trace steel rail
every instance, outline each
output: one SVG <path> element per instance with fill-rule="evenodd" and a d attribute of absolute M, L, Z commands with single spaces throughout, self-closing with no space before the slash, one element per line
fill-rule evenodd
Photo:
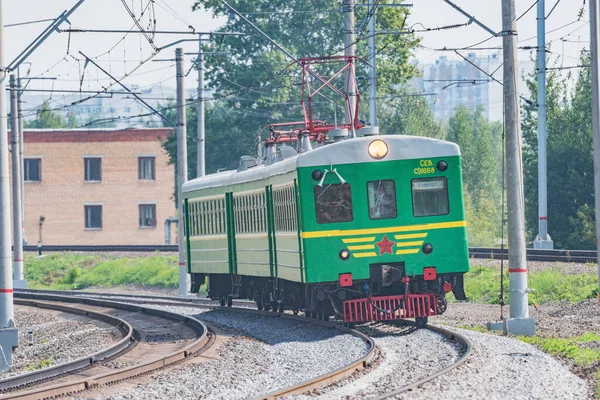
<path fill-rule="evenodd" d="M 366 367 L 371 363 L 375 346 L 371 338 L 361 332 L 345 327 L 339 324 L 290 315 L 257 310 L 240 307 L 222 307 L 215 305 L 213 300 L 203 299 L 181 299 L 173 297 L 157 296 L 143 296 L 97 293 L 88 292 L 86 293 L 71 291 L 72 295 L 84 294 L 89 296 L 108 297 L 120 297 L 130 302 L 160 305 L 180 305 L 186 307 L 208 308 L 229 311 L 239 311 L 284 318 L 297 319 L 303 322 L 308 322 L 340 330 L 362 338 L 370 345 L 370 351 L 364 357 L 330 373 L 263 395 L 255 397 L 254 399 L 276 399 L 305 393 L 313 389 L 327 386 L 341 380 Z M 378 397 L 376 399 L 385 399 L 410 390 L 429 382 L 456 368 L 465 362 L 471 353 L 471 342 L 462 335 L 440 327 L 427 325 L 423 328 L 439 333 L 460 344 L 464 349 L 462 355 L 452 364 L 424 378 Z M 244 301 L 236 301 L 237 304 L 248 303 Z"/>
<path fill-rule="evenodd" d="M 453 363 L 437 371 L 433 374 L 406 385 L 400 388 L 386 393 L 375 398 L 374 400 L 381 400 L 390 398 L 414 389 L 426 383 L 430 382 L 443 375 L 455 369 L 466 361 L 471 352 L 472 346 L 471 342 L 465 336 L 440 327 L 429 325 L 425 325 L 425 328 L 438 333 L 447 337 L 451 340 L 460 343 L 464 349 L 464 351 L 461 356 Z"/>
<path fill-rule="evenodd" d="M 60 311 L 72 314 L 85 316 L 91 319 L 99 320 L 114 326 L 120 330 L 123 335 L 122 339 L 116 343 L 102 350 L 90 355 L 39 370 L 13 376 L 8 378 L 0 379 L 0 392 L 22 387 L 74 372 L 82 370 L 100 362 L 121 354 L 130 349 L 134 342 L 134 329 L 127 321 L 107 314 L 62 305 L 29 300 L 15 299 L 14 303 L 20 305 Z"/>
<path fill-rule="evenodd" d="M 190 357 L 206 350 L 214 343 L 215 337 L 214 332 L 209 335 L 209 331 L 205 324 L 195 318 L 175 313 L 138 306 L 132 304 L 102 300 L 96 298 L 52 295 L 44 293 L 18 292 L 13 295 L 18 299 L 30 299 L 70 303 L 81 303 L 92 306 L 112 308 L 141 313 L 182 323 L 195 331 L 198 335 L 197 339 L 183 348 L 176 351 L 149 361 L 140 363 L 123 369 L 80 379 L 72 382 L 61 383 L 48 387 L 41 388 L 19 393 L 13 393 L 0 397 L 0 399 L 20 399 L 25 400 L 49 398 L 67 395 L 95 388 L 99 386 L 114 383 L 157 370 L 183 361 Z"/>
<path fill-rule="evenodd" d="M 36 246 L 24 246 L 24 251 L 29 252 L 37 252 L 41 250 L 44 252 L 158 252 L 177 252 L 178 248 L 176 245 L 49 245 L 40 247 Z M 532 261 L 565 262 L 576 262 L 580 263 L 597 262 L 597 255 L 595 251 L 589 250 L 549 250 L 527 249 L 527 260 Z M 474 258 L 499 259 L 508 257 L 508 250 L 497 248 L 483 248 L 473 247 L 469 249 L 469 257 Z"/>
<path fill-rule="evenodd" d="M 368 350 L 362 357 L 334 371 L 280 390 L 256 397 L 256 399 L 273 399 L 296 394 L 301 394 L 315 388 L 326 386 L 342 379 L 370 365 L 375 355 L 375 344 L 373 339 L 363 333 L 340 324 L 288 314 L 252 309 L 245 307 L 222 307 L 215 305 L 213 300 L 201 299 L 185 299 L 156 296 L 143 296 L 77 292 L 71 291 L 67 293 L 71 296 L 84 294 L 89 296 L 108 297 L 121 297 L 125 299 L 131 299 L 125 301 L 137 303 L 167 305 L 179 305 L 183 307 L 190 307 L 206 309 L 213 309 L 228 312 L 240 312 L 298 321 L 306 324 L 317 325 L 349 334 L 359 338 L 367 344 Z M 28 289 L 15 292 L 21 294 L 36 292 Z M 74 297 L 76 298 L 93 299 L 93 297 Z M 237 304 L 249 303 L 242 301 L 236 301 Z"/>

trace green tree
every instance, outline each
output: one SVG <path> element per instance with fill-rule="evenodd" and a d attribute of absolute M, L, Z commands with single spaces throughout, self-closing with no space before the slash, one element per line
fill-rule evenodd
<path fill-rule="evenodd" d="M 481 197 L 480 193 L 483 192 L 485 197 L 491 198 L 496 197 L 499 192 L 498 172 L 500 166 L 497 162 L 496 155 L 501 147 L 501 142 L 494 139 L 494 132 L 498 130 L 483 117 L 481 107 L 471 112 L 466 106 L 459 105 L 450 119 L 447 135 L 447 139 L 459 145 L 461 150 L 463 181 L 473 200 L 476 208 Z"/>
<path fill-rule="evenodd" d="M 458 144 L 461 151 L 466 216 L 468 227 L 469 243 L 474 246 L 489 246 L 494 245 L 500 236 L 499 232 L 501 227 L 500 198 L 501 188 L 500 184 L 501 170 L 498 160 L 501 156 L 501 130 L 496 123 L 491 123 L 484 118 L 481 107 L 471 111 L 466 107 L 461 105 L 456 108 L 455 113 L 449 120 L 447 139 Z"/>
<path fill-rule="evenodd" d="M 67 120 L 59 114 L 53 112 L 50 107 L 48 101 L 45 101 L 40 107 L 34 120 L 24 122 L 24 128 L 43 129 L 75 128 L 79 126 L 75 117 L 71 113 Z"/>
<path fill-rule="evenodd" d="M 421 97 L 414 93 L 408 93 L 395 98 L 393 102 L 387 103 L 381 102 L 378 109 L 380 132 L 382 134 L 397 134 L 421 136 L 425 136 L 439 139 L 443 139 L 444 134 L 440 124 L 436 121 L 432 112 L 425 98 Z"/>
<path fill-rule="evenodd" d="M 548 229 L 554 241 L 555 248 L 578 249 L 595 247 L 594 228 L 594 201 L 593 158 L 591 108 L 591 74 L 589 69 L 582 69 L 572 90 L 566 84 L 568 77 L 563 80 L 554 72 L 549 73 L 547 79 L 547 169 L 548 191 Z M 525 105 L 522 118 L 524 181 L 527 230 L 529 239 L 533 241 L 538 231 L 538 198 L 537 127 L 537 110 L 535 105 Z M 537 86 L 534 74 L 527 78 L 527 83 L 535 103 L 537 102 Z M 580 63 L 589 65 L 589 55 L 583 52 Z"/>
<path fill-rule="evenodd" d="M 193 9 L 208 9 L 215 16 L 227 16 L 230 21 L 219 31 L 242 32 L 243 36 L 226 36 L 218 38 L 215 49 L 232 55 L 211 57 L 206 61 L 208 86 L 214 91 L 213 100 L 207 102 L 206 123 L 207 174 L 223 168 L 236 168 L 241 155 L 256 155 L 256 139 L 260 129 L 270 123 L 302 121 L 300 69 L 279 50 L 247 24 L 231 14 L 219 0 L 199 0 L 194 3 Z M 297 57 L 343 54 L 343 17 L 338 0 L 316 0 L 309 3 L 301 0 L 240 0 L 231 2 L 232 6 L 249 17 L 258 26 Z M 400 93 L 400 86 L 416 73 L 416 68 L 409 61 L 412 51 L 418 42 L 414 35 L 386 35 L 378 38 L 378 87 L 380 96 Z M 313 110 L 315 118 L 333 122 L 335 106 L 338 120 L 344 116 L 343 98 L 335 98 L 334 92 L 325 90 L 324 97 L 316 96 Z M 406 7 L 391 7 L 378 9 L 377 24 L 381 30 L 399 30 L 403 28 L 407 15 Z M 366 94 L 368 66 L 361 64 L 356 67 L 360 93 Z M 188 135 L 195 137 L 196 116 L 195 107 L 188 109 Z M 168 138 L 165 147 L 174 162 L 176 155 L 174 138 Z M 357 25 L 368 16 L 366 7 L 357 7 Z M 359 40 L 356 54 L 367 55 L 366 40 Z M 190 173 L 195 176 L 195 157 L 189 155 Z M 360 118 L 365 119 L 363 111 L 368 107 L 362 101 Z M 187 147 L 195 152 L 195 142 Z M 320 73 L 327 73 L 333 70 L 327 68 Z M 278 11 L 271 14 L 269 10 Z"/>

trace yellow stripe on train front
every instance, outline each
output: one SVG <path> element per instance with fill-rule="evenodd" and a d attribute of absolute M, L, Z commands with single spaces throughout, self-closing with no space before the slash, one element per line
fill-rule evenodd
<path fill-rule="evenodd" d="M 415 231 L 426 231 L 434 229 L 439 229 L 463 227 L 466 227 L 466 221 L 455 221 L 451 222 L 447 222 L 426 224 L 407 226 L 402 226 L 383 228 L 362 229 L 350 230 L 332 230 L 322 231 L 302 232 L 302 238 L 307 239 L 328 237 L 351 236 L 362 235 L 395 233 Z"/>
<path fill-rule="evenodd" d="M 347 246 L 348 250 L 367 250 L 374 249 L 376 245 L 372 244 L 366 244 L 368 245 L 363 245 Z"/>
<path fill-rule="evenodd" d="M 419 246 L 421 245 L 425 242 L 423 241 L 413 241 L 409 242 L 400 242 L 396 243 L 396 246 L 398 247 L 402 247 Z"/>
<path fill-rule="evenodd" d="M 372 242 L 375 240 L 375 236 L 371 236 L 373 237 L 355 238 L 342 239 L 343 243 L 347 244 L 350 243 L 365 243 Z"/>
<path fill-rule="evenodd" d="M 357 258 L 370 257 L 376 257 L 377 255 L 377 253 L 375 252 L 368 252 L 366 253 L 352 253 L 353 257 Z"/>
<path fill-rule="evenodd" d="M 400 235 L 395 235 L 394 238 L 399 240 L 402 239 L 412 239 L 423 238 L 427 237 L 428 233 L 427 232 L 425 233 L 408 234 Z"/>
<path fill-rule="evenodd" d="M 401 249 L 403 250 L 398 250 L 396 251 L 396 255 L 410 254 L 414 254 L 418 253 L 420 249 Z"/>

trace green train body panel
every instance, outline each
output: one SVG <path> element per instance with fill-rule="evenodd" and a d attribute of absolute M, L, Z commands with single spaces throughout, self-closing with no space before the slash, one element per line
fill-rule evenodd
<path fill-rule="evenodd" d="M 189 273 L 216 274 L 233 274 L 262 277 L 274 277 L 301 283 L 337 282 L 341 273 L 351 273 L 354 280 L 370 279 L 370 264 L 403 263 L 406 276 L 422 276 L 424 267 L 436 267 L 437 275 L 465 273 L 469 268 L 462 186 L 461 162 L 457 147 L 453 156 L 373 160 L 364 156 L 368 143 L 376 138 L 362 138 L 325 146 L 334 154 L 336 147 L 354 145 L 355 149 L 343 163 L 319 163 L 323 148 L 309 152 L 312 161 L 306 166 L 295 160 L 280 161 L 280 173 L 236 183 L 236 177 L 248 172 L 217 174 L 207 177 L 215 182 L 184 192 Z M 315 187 L 321 183 L 323 187 L 340 182 L 340 177 L 351 186 L 352 221 L 318 224 L 315 203 Z M 412 181 L 416 179 L 445 177 L 448 194 L 449 213 L 444 215 L 418 217 L 413 214 Z M 397 216 L 389 219 L 371 219 L 369 213 L 367 181 L 394 180 L 395 186 Z M 425 144 L 448 143 L 419 138 L 407 139 L 381 136 L 389 143 L 392 150 L 406 140 L 423 140 Z M 322 182 L 312 176 L 315 170 L 328 171 Z M 449 167 L 442 172 L 435 166 L 443 159 Z M 431 254 L 423 253 L 422 246 L 426 243 L 433 245 Z M 350 258 L 341 260 L 340 250 L 349 250 Z"/>
<path fill-rule="evenodd" d="M 276 277 L 298 282 L 304 281 L 302 266 L 300 244 L 300 233 L 297 227 L 296 203 L 297 189 L 295 185 L 297 175 L 295 171 L 287 174 L 273 177 L 269 179 L 195 191 L 183 194 L 188 206 L 186 220 L 190 227 L 186 233 L 186 237 L 190 250 L 187 264 L 189 273 L 232 274 L 265 277 Z M 217 218 L 217 231 L 222 235 L 202 235 L 197 226 L 206 226 L 214 232 L 214 222 L 203 219 L 199 214 L 214 213 L 215 206 L 199 207 L 195 205 L 213 202 L 222 199 L 224 208 L 220 214 L 222 221 Z M 272 203 L 274 195 L 276 202 L 294 202 L 294 209 L 282 210 Z M 290 225 L 289 220 L 294 220 L 294 226 L 282 230 L 282 225 Z M 247 218 L 241 215 L 238 208 L 249 212 Z M 229 194 L 231 201 L 224 201 Z"/>
<path fill-rule="evenodd" d="M 423 267 L 435 266 L 438 274 L 468 272 L 468 250 L 466 236 L 460 157 L 450 157 L 391 161 L 387 162 L 343 165 L 336 166 L 338 173 L 351 185 L 353 205 L 353 220 L 349 222 L 317 224 L 313 190 L 316 183 L 311 177 L 311 172 L 320 167 L 299 168 L 300 192 L 305 193 L 302 219 L 307 283 L 337 281 L 340 273 L 352 273 L 354 279 L 369 279 L 369 264 L 404 262 L 407 276 L 423 275 Z M 446 176 L 449 200 L 449 214 L 440 216 L 415 217 L 413 213 L 411 183 L 412 179 L 439 177 Z M 397 217 L 392 219 L 370 220 L 368 211 L 366 182 L 390 179 L 396 183 Z M 448 163 L 448 169 L 444 172 L 423 173 L 422 164 L 434 165 L 442 159 Z M 382 253 L 377 243 L 381 243 L 384 237 L 393 243 L 390 253 Z M 433 244 L 434 252 L 426 255 L 421 249 L 423 243 Z M 351 257 L 343 262 L 338 254 L 343 249 L 349 249 Z M 323 184 L 340 182 L 336 175 L 331 174 L 326 177 Z"/>

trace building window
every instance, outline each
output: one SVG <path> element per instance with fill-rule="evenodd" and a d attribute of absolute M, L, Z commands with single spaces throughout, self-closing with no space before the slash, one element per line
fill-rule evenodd
<path fill-rule="evenodd" d="M 84 206 L 85 214 L 85 229 L 102 229 L 102 205 L 90 205 L 88 206 Z"/>
<path fill-rule="evenodd" d="M 138 179 L 143 180 L 155 180 L 155 157 L 138 157 Z"/>
<path fill-rule="evenodd" d="M 87 182 L 101 182 L 101 158 L 84 158 L 84 180 Z"/>
<path fill-rule="evenodd" d="M 41 182 L 41 159 L 24 159 L 24 181 L 33 182 Z"/>
<path fill-rule="evenodd" d="M 139 205 L 139 228 L 152 227 L 156 227 L 156 205 L 152 204 L 147 204 L 143 205 Z"/>

